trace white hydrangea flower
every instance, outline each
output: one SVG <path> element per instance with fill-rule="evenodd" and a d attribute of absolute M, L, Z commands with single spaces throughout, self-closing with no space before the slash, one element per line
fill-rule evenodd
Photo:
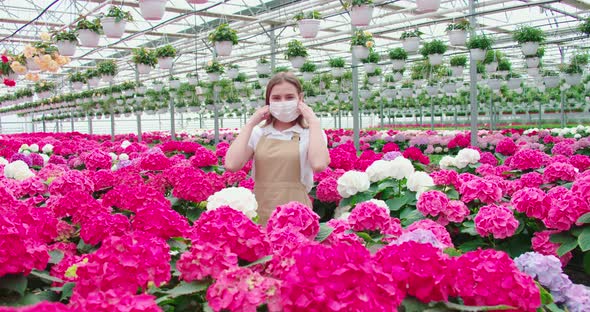
<path fill-rule="evenodd" d="M 45 144 L 42 149 L 42 152 L 46 154 L 52 153 L 54 148 L 55 147 L 51 144 Z"/>
<path fill-rule="evenodd" d="M 391 165 L 389 161 L 385 160 L 378 160 L 374 162 L 373 162 L 365 171 L 369 177 L 369 178 L 371 182 L 375 182 L 383 180 L 389 177 L 388 173 L 391 171 Z"/>
<path fill-rule="evenodd" d="M 26 163 L 20 160 L 18 160 L 13 162 L 6 165 L 4 169 L 4 173 L 6 178 L 10 178 L 15 179 L 21 181 L 36 175 L 31 171 Z"/>
<path fill-rule="evenodd" d="M 433 179 L 426 172 L 418 171 L 412 174 L 408 179 L 406 185 L 409 190 L 417 193 L 415 198 L 417 198 L 424 192 L 428 190 L 435 185 Z"/>
<path fill-rule="evenodd" d="M 437 146 L 436 148 L 435 146 L 434 152 L 437 153 L 441 153 L 443 150 L 443 148 L 439 146 Z"/>
<path fill-rule="evenodd" d="M 388 175 L 393 178 L 400 180 L 404 178 L 408 178 L 412 174 L 414 173 L 415 169 L 412 164 L 410 160 L 400 156 L 395 158 L 394 160 L 390 161 L 390 171 Z"/>
<path fill-rule="evenodd" d="M 364 172 L 354 171 L 348 171 L 339 178 L 337 182 L 338 184 L 337 189 L 341 197 L 346 198 L 350 197 L 360 192 L 363 192 L 368 190 L 370 186 L 370 182 L 368 174 Z"/>
<path fill-rule="evenodd" d="M 112 161 L 116 161 L 118 157 L 117 154 L 116 154 L 112 152 L 110 152 L 109 155 L 111 157 Z"/>
<path fill-rule="evenodd" d="M 210 196 L 207 201 L 207 210 L 210 211 L 218 208 L 222 206 L 228 206 L 245 214 L 249 218 L 251 219 L 257 216 L 257 211 L 258 205 L 254 194 L 249 189 L 242 187 L 229 187 L 231 188 L 226 188 Z"/>
<path fill-rule="evenodd" d="M 447 155 L 446 155 L 439 161 L 439 165 L 441 169 L 449 170 L 453 165 L 454 167 L 454 157 Z"/>
<path fill-rule="evenodd" d="M 8 160 L 7 161 L 4 157 L 0 157 L 0 165 L 7 165 L 9 163 Z"/>
<path fill-rule="evenodd" d="M 43 158 L 44 164 L 47 164 L 50 158 L 48 155 L 44 154 L 40 154 L 41 158 Z"/>
<path fill-rule="evenodd" d="M 374 203 L 376 205 L 382 208 L 389 214 L 390 211 L 388 206 L 385 201 L 377 199 L 371 199 L 366 202 L 369 202 Z"/>
<path fill-rule="evenodd" d="M 118 158 L 121 161 L 125 161 L 129 160 L 129 155 L 125 153 L 123 153 L 119 155 Z"/>
<path fill-rule="evenodd" d="M 121 144 L 121 148 L 125 149 L 126 148 L 132 144 L 127 140 L 124 140 Z"/>
<path fill-rule="evenodd" d="M 473 164 L 479 162 L 481 156 L 479 152 L 476 150 L 468 148 L 466 148 L 459 151 L 456 157 L 457 158 L 465 159 L 468 163 Z"/>
<path fill-rule="evenodd" d="M 19 152 L 21 152 L 29 149 L 29 145 L 27 144 L 22 144 L 20 148 L 19 147 Z"/>
<path fill-rule="evenodd" d="M 39 148 L 38 144 L 31 144 L 29 147 L 29 149 L 30 151 L 35 153 L 39 152 Z"/>

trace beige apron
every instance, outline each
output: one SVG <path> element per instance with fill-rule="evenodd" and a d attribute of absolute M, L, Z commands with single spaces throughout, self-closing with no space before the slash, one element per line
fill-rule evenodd
<path fill-rule="evenodd" d="M 311 208 L 312 204 L 310 200 L 305 187 L 301 182 L 301 177 L 299 144 L 300 138 L 299 133 L 293 133 L 292 140 L 287 140 L 273 139 L 262 136 L 255 149 L 254 157 L 255 167 L 255 175 L 254 179 L 255 183 L 254 192 L 258 205 L 258 216 L 260 224 L 265 226 L 270 216 L 277 206 L 285 204 L 292 201 L 297 201 Z"/>

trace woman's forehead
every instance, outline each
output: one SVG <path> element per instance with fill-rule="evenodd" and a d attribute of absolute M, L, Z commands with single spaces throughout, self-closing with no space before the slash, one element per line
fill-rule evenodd
<path fill-rule="evenodd" d="M 271 91 L 271 93 L 292 93 L 296 94 L 297 92 L 297 88 L 293 85 L 291 83 L 285 82 L 281 82 L 273 87 Z"/>

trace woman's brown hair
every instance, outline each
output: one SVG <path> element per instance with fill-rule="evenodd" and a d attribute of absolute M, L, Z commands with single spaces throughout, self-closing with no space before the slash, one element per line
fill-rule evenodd
<path fill-rule="evenodd" d="M 303 94 L 302 86 L 299 80 L 293 73 L 289 72 L 279 72 L 272 77 L 269 81 L 266 87 L 265 100 L 265 105 L 270 105 L 270 95 L 273 88 L 275 85 L 285 82 L 289 83 L 295 87 L 297 91 L 297 95 L 302 98 Z M 307 125 L 302 115 L 300 115 L 296 120 L 297 124 L 298 124 L 303 128 L 307 128 Z M 265 126 L 272 125 L 275 119 L 270 113 L 264 125 Z"/>

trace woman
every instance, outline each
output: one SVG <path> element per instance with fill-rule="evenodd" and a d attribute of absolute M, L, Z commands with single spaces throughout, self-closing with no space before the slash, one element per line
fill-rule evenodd
<path fill-rule="evenodd" d="M 269 80 L 266 90 L 266 105 L 258 109 L 243 128 L 228 150 L 225 160 L 225 168 L 230 171 L 236 171 L 241 169 L 247 161 L 253 158 L 253 176 L 255 183 L 254 191 L 258 204 L 258 210 L 259 222 L 264 225 L 277 206 L 293 201 L 301 202 L 311 208 L 312 204 L 307 193 L 313 188 L 313 173 L 323 171 L 328 165 L 330 161 L 326 136 L 321 128 L 319 120 L 310 107 L 303 102 L 303 94 L 301 85 L 298 79 L 291 73 L 279 73 Z M 257 127 L 262 121 L 266 121 L 262 127 Z"/>

